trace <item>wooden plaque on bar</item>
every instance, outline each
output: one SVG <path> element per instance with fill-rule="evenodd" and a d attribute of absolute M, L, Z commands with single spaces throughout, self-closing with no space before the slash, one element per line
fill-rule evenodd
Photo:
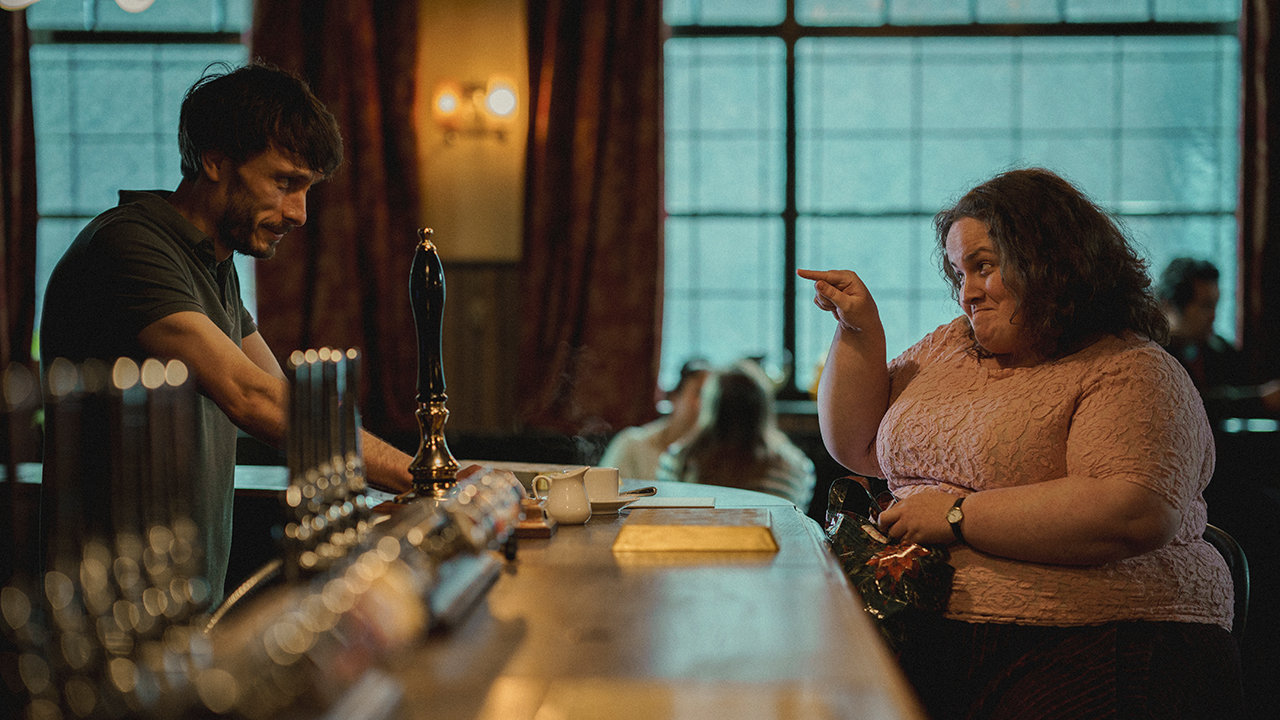
<path fill-rule="evenodd" d="M 632 510 L 619 531 L 612 548 L 614 552 L 657 551 L 738 552 L 777 552 L 778 545 L 771 530 L 769 511 L 764 508 L 735 509 L 695 508 L 654 508 Z"/>

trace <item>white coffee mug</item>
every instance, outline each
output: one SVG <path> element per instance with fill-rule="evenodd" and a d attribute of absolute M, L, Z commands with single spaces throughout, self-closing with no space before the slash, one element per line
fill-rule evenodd
<path fill-rule="evenodd" d="M 558 523 L 568 525 L 583 524 L 591 517 L 591 509 L 584 483 L 584 474 L 588 470 L 586 466 L 556 473 L 540 474 L 533 478 L 531 485 L 536 498 L 545 502 L 545 509 L 548 515 Z M 542 492 L 545 485 L 545 496 Z"/>
<path fill-rule="evenodd" d="M 619 469 L 607 467 L 592 467 L 585 472 L 585 486 L 589 500 L 594 503 L 605 502 L 613 502 L 618 500 L 621 482 Z"/>

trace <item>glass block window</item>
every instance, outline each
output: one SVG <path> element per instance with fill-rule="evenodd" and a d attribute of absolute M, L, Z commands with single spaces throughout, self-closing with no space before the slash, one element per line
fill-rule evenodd
<path fill-rule="evenodd" d="M 784 242 L 781 214 L 785 208 L 786 152 L 785 45 L 779 38 L 674 39 L 665 45 L 667 209 L 671 216 L 666 226 L 664 339 L 664 368 L 669 357 L 676 375 L 684 358 L 698 354 L 720 364 L 736 360 L 747 346 L 755 356 L 783 346 Z"/>
<path fill-rule="evenodd" d="M 739 18 L 712 23 L 709 3 L 668 1 L 665 7 L 673 37 L 666 42 L 666 290 L 661 381 L 670 387 L 685 359 L 697 355 L 718 363 L 753 355 L 778 368 L 793 359 L 792 397 L 808 390 L 834 332 L 834 320 L 812 306 L 812 283 L 792 279 L 795 267 L 854 269 L 874 292 L 886 328 L 890 358 L 959 312 L 938 269 L 931 223 L 933 215 L 975 184 L 1011 167 L 1046 166 L 1073 181 L 1124 223 L 1156 273 L 1178 254 L 1211 259 L 1223 273 L 1217 331 L 1235 337 L 1237 138 L 1239 90 L 1238 3 L 1221 0 L 788 0 L 783 21 L 768 27 L 746 21 L 778 2 L 734 2 Z"/>
<path fill-rule="evenodd" d="M 663 10 L 666 23 L 674 25 L 775 25 L 786 18 L 786 0 L 753 0 L 749 2 L 738 0 L 664 0 Z"/>
<path fill-rule="evenodd" d="M 30 54 L 37 157 L 37 200 L 40 218 L 37 230 L 37 334 L 44 289 L 52 269 L 74 237 L 96 215 L 118 203 L 118 190 L 175 190 L 181 178 L 177 139 L 179 109 L 185 91 L 211 63 L 243 64 L 249 53 L 239 41 L 251 17 L 251 0 L 189 0 L 157 3 L 139 14 L 126 13 L 111 0 L 41 0 L 25 10 L 33 41 Z M 254 274 L 250 259 L 236 256 L 247 304 L 253 309 Z"/>

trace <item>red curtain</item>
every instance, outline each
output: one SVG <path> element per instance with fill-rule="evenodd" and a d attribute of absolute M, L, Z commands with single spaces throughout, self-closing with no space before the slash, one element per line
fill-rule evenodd
<path fill-rule="evenodd" d="M 257 263 L 259 323 L 263 336 L 282 360 L 295 349 L 354 346 L 363 352 L 364 424 L 375 432 L 390 435 L 416 431 L 416 335 L 408 294 L 408 279 L 420 221 L 417 144 L 414 114 L 418 48 L 417 0 L 257 0 L 251 45 L 252 56 L 300 74 L 337 118 L 344 136 L 345 163 L 333 177 L 314 187 L 309 195 L 307 223 L 287 236 L 273 259 Z"/>
<path fill-rule="evenodd" d="M 1244 0 L 1240 27 L 1242 65 L 1241 162 L 1241 194 L 1238 212 L 1240 236 L 1240 331 L 1244 346 L 1256 364 L 1273 376 L 1280 372 L 1280 145 L 1280 9 L 1270 0 Z"/>
<path fill-rule="evenodd" d="M 3 278 L 3 290 L 0 294 L 0 370 L 13 361 L 24 363 L 30 362 L 35 305 L 36 224 L 37 220 L 34 132 L 28 51 L 29 45 L 24 11 L 0 12 L 0 73 L 5 79 L 5 90 L 0 100 L 0 223 L 3 227 L 4 241 L 0 249 L 0 274 Z"/>
<path fill-rule="evenodd" d="M 529 0 L 531 128 L 528 147 L 522 296 L 524 300 L 519 376 L 522 420 L 528 426 L 575 434 L 596 434 L 653 418 L 660 343 L 663 250 L 662 227 L 662 154 L 661 3 L 645 0 Z"/>

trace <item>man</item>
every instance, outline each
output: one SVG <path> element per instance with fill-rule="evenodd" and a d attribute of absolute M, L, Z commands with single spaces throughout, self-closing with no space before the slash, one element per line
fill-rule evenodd
<path fill-rule="evenodd" d="M 1209 417 L 1215 423 L 1229 417 L 1257 417 L 1280 413 L 1280 379 L 1259 384 L 1251 372 L 1244 355 L 1213 330 L 1219 296 L 1219 271 L 1211 262 L 1184 257 L 1173 259 L 1162 274 L 1157 290 L 1170 325 L 1170 340 L 1166 348 L 1187 370 L 1203 399 Z"/>
<path fill-rule="evenodd" d="M 310 187 L 332 173 L 342 161 L 342 141 L 336 120 L 300 79 L 277 69 L 255 63 L 232 71 L 205 75 L 185 94 L 179 125 L 182 179 L 176 191 L 120 192 L 120 205 L 96 217 L 78 236 L 54 270 L 46 290 L 41 331 L 42 359 L 46 367 L 59 356 L 79 363 L 91 357 L 111 361 L 118 357 L 176 359 L 186 364 L 198 390 L 193 514 L 204 539 L 208 580 L 215 603 L 221 597 L 231 542 L 231 516 L 237 427 L 278 447 L 285 438 L 287 383 L 284 373 L 241 301 L 233 253 L 269 259 L 285 234 L 306 221 L 306 196 Z M 366 433 L 362 441 L 369 481 L 393 493 L 411 487 L 410 457 Z"/>

